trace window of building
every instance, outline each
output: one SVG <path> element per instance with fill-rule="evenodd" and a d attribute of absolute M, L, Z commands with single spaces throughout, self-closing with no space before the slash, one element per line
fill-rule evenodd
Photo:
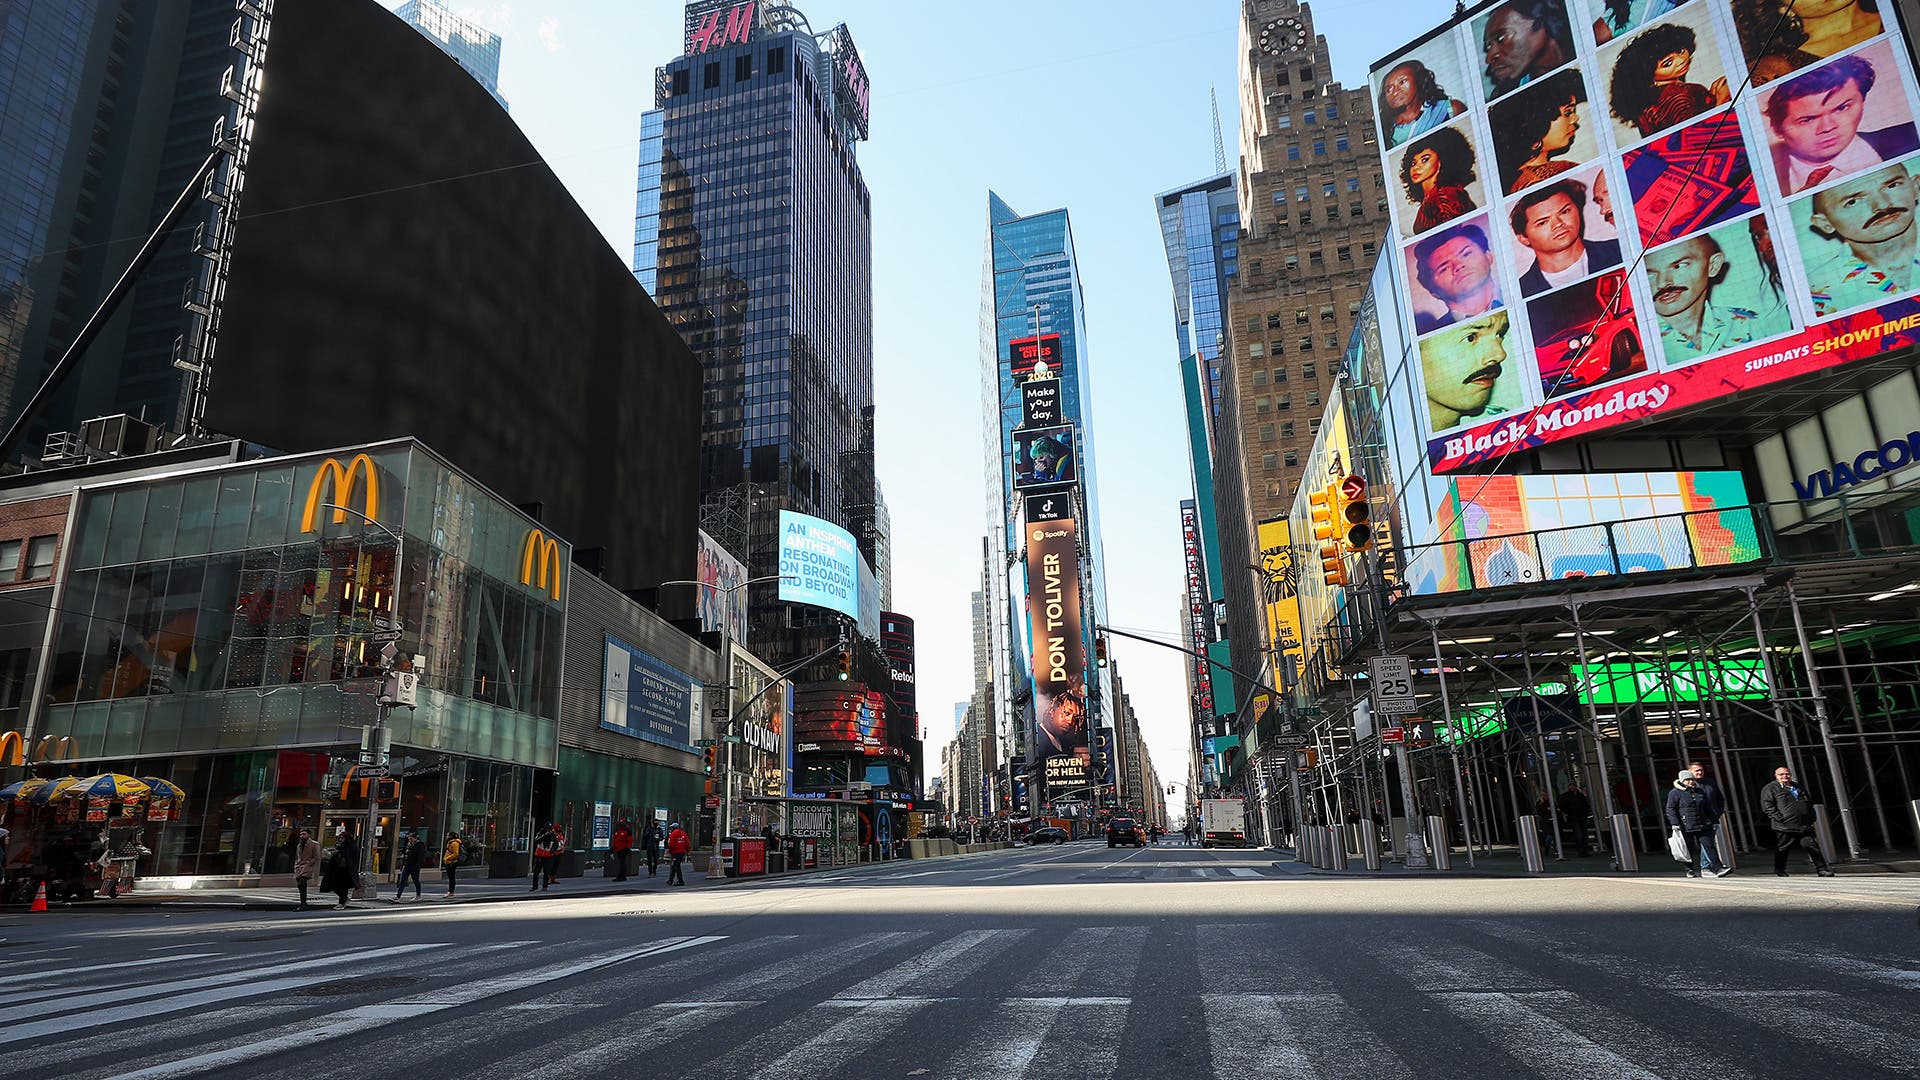
<path fill-rule="evenodd" d="M 1345 179 L 1346 191 L 1350 193 L 1357 193 L 1360 189 L 1361 183 L 1358 176 L 1350 176 Z"/>
<path fill-rule="evenodd" d="M 1278 464 L 1278 454 L 1271 452 L 1267 452 L 1262 455 L 1262 468 L 1266 471 L 1271 471 L 1277 468 Z"/>
<path fill-rule="evenodd" d="M 1335 185 L 1330 182 L 1325 182 L 1322 187 L 1322 193 L 1324 198 L 1332 198 L 1335 193 Z"/>
<path fill-rule="evenodd" d="M 1360 203 L 1356 202 L 1349 205 L 1349 217 L 1356 219 L 1364 217 L 1364 206 Z"/>
<path fill-rule="evenodd" d="M 1281 423 L 1281 437 L 1284 439 L 1291 439 L 1295 437 L 1295 421 L 1288 420 Z"/>
<path fill-rule="evenodd" d="M 703 88 L 710 89 L 720 87 L 720 66 L 718 62 L 712 62 L 704 65 L 703 74 Z"/>
<path fill-rule="evenodd" d="M 1309 432 L 1317 434 L 1321 428 L 1321 418 L 1314 418 L 1309 420 Z"/>
<path fill-rule="evenodd" d="M 39 581 L 51 578 L 57 549 L 57 536 L 41 536 L 31 539 L 27 549 L 26 581 Z"/>
<path fill-rule="evenodd" d="M 1271 398 L 1267 396 L 1258 396 L 1255 401 L 1256 414 L 1265 414 L 1271 411 L 1272 405 Z"/>
<path fill-rule="evenodd" d="M 1252 371 L 1251 382 L 1254 387 L 1265 387 L 1268 383 L 1268 374 L 1266 369 L 1263 368 Z"/>
<path fill-rule="evenodd" d="M 1291 161 L 1297 161 L 1301 160 L 1301 155 L 1299 145 L 1289 145 L 1287 148 L 1287 159 Z"/>
<path fill-rule="evenodd" d="M 1340 152 L 1346 152 L 1350 150 L 1350 141 L 1348 136 L 1342 135 L 1336 137 L 1335 142 L 1335 149 Z"/>
<path fill-rule="evenodd" d="M 1334 308 L 1330 305 L 1322 305 L 1319 310 L 1319 317 L 1322 322 L 1327 323 L 1335 322 L 1336 318 Z"/>
<path fill-rule="evenodd" d="M 1310 362 L 1302 363 L 1301 374 L 1303 379 L 1312 382 L 1318 380 L 1317 367 L 1317 362 Z"/>
<path fill-rule="evenodd" d="M 1275 80 L 1275 84 L 1279 86 L 1290 86 L 1290 74 L 1284 66 L 1276 66 L 1274 73 Z"/>
<path fill-rule="evenodd" d="M 1310 266 L 1315 267 L 1319 267 L 1324 265 L 1323 253 L 1319 250 L 1309 251 L 1308 261 Z"/>
<path fill-rule="evenodd" d="M 1286 194 L 1284 189 L 1274 191 L 1272 201 L 1274 205 L 1284 205 L 1287 201 Z"/>
<path fill-rule="evenodd" d="M 1309 393 L 1307 404 L 1310 408 L 1318 408 L 1321 404 L 1321 394 L 1316 390 Z"/>
<path fill-rule="evenodd" d="M 1290 271 L 1298 269 L 1298 256 L 1290 254 L 1286 256 L 1285 263 L 1286 269 Z"/>
<path fill-rule="evenodd" d="M 1266 317 L 1266 327 L 1269 329 L 1276 329 L 1281 327 L 1281 316 L 1277 313 L 1269 313 Z M 1251 328 L 1257 331 L 1258 326 Z"/>
<path fill-rule="evenodd" d="M 1383 214 L 1388 213 L 1388 202 L 1384 197 L 1377 200 L 1376 207 L 1378 213 Z"/>
<path fill-rule="evenodd" d="M 685 95 L 689 90 L 689 71 L 685 68 L 672 73 L 671 95 Z"/>
<path fill-rule="evenodd" d="M 1311 225 L 1313 220 L 1311 210 L 1301 210 L 1298 216 L 1299 224 L 1304 227 Z"/>
<path fill-rule="evenodd" d="M 1266 482 L 1266 495 L 1270 498 L 1279 498 L 1282 494 L 1282 482 L 1275 480 Z"/>
<path fill-rule="evenodd" d="M 1251 334 L 1257 334 L 1259 331 L 1259 320 L 1256 316 L 1248 319 L 1248 332 Z"/>
<path fill-rule="evenodd" d="M 1324 140 L 1314 140 L 1313 145 L 1313 156 L 1317 157 L 1326 155 L 1326 145 Z"/>
<path fill-rule="evenodd" d="M 1337 260 L 1343 262 L 1352 262 L 1352 250 L 1351 246 L 1341 246 L 1337 248 Z"/>
<path fill-rule="evenodd" d="M 1259 441 L 1266 442 L 1274 441 L 1275 435 L 1275 429 L 1274 424 L 1263 424 L 1258 427 L 1258 437 Z"/>
<path fill-rule="evenodd" d="M 1310 336 L 1303 336 L 1298 339 L 1297 345 L 1298 351 L 1305 352 L 1309 352 L 1314 350 L 1314 339 Z"/>
<path fill-rule="evenodd" d="M 0 542 L 0 582 L 9 582 L 17 579 L 24 542 L 19 540 Z"/>
<path fill-rule="evenodd" d="M 1300 187 L 1295 190 L 1295 200 L 1303 202 L 1307 201 L 1309 193 L 1308 188 L 1304 187 Z"/>
<path fill-rule="evenodd" d="M 1309 109 L 1304 112 L 1304 122 L 1309 125 L 1313 125 L 1317 123 L 1317 116 L 1314 110 Z"/>
<path fill-rule="evenodd" d="M 1247 348 L 1249 357 L 1256 358 L 1264 357 L 1265 353 L 1265 348 L 1264 343 L 1256 341 L 1248 344 Z"/>
<path fill-rule="evenodd" d="M 1299 463 L 1297 451 L 1291 450 L 1287 450 L 1283 456 L 1284 464 L 1288 467 L 1297 467 Z"/>
<path fill-rule="evenodd" d="M 1359 300 L 1349 301 L 1347 309 L 1348 314 L 1350 318 L 1357 318 L 1361 305 Z"/>
<path fill-rule="evenodd" d="M 1339 339 L 1334 334 L 1327 334 L 1325 340 L 1326 348 L 1331 351 L 1337 351 L 1341 348 Z"/>
<path fill-rule="evenodd" d="M 1313 67 L 1309 66 L 1302 66 L 1299 70 L 1299 79 L 1305 84 L 1312 84 L 1315 80 L 1315 72 Z"/>
<path fill-rule="evenodd" d="M 1276 129 L 1290 129 L 1292 126 L 1292 119 L 1290 113 L 1282 112 L 1276 116 Z"/>
<path fill-rule="evenodd" d="M 1305 309 L 1297 309 L 1294 318 L 1295 325 L 1307 325 L 1309 321 L 1309 312 Z"/>
<path fill-rule="evenodd" d="M 1316 92 L 1313 87 L 1309 87 L 1302 91 L 1301 96 L 1301 100 L 1314 100 L 1316 96 Z"/>
<path fill-rule="evenodd" d="M 1270 354 L 1275 357 L 1285 355 L 1285 350 L 1284 341 L 1276 340 L 1270 343 Z"/>
<path fill-rule="evenodd" d="M 1363 242 L 1362 249 L 1363 258 L 1371 259 L 1377 254 L 1377 246 L 1375 242 L 1371 241 Z"/>
<path fill-rule="evenodd" d="M 753 56 L 749 53 L 736 58 L 734 76 L 734 82 L 740 82 L 749 81 L 753 76 Z"/>
<path fill-rule="evenodd" d="M 767 54 L 766 69 L 769 74 L 782 74 L 785 69 L 785 49 L 771 49 Z"/>
<path fill-rule="evenodd" d="M 1339 116 L 1337 103 L 1330 101 L 1327 105 L 1325 111 L 1326 118 L 1330 123 L 1338 120 Z"/>
<path fill-rule="evenodd" d="M 1275 368 L 1272 372 L 1272 381 L 1277 385 L 1289 383 L 1289 371 L 1285 368 Z"/>

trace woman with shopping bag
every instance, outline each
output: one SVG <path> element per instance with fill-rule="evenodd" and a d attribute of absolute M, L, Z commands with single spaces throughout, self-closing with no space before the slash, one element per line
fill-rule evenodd
<path fill-rule="evenodd" d="M 1688 770 L 1681 770 L 1667 798 L 1665 806 L 1666 819 L 1672 828 L 1669 844 L 1676 858 L 1687 866 L 1686 876 L 1693 879 L 1707 873 L 1719 878 L 1730 872 L 1717 851 L 1718 802 L 1710 791 Z"/>

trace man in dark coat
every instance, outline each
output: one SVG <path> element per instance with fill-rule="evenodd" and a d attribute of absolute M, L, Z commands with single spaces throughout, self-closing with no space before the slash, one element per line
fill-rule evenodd
<path fill-rule="evenodd" d="M 334 893 L 338 899 L 336 910 L 349 908 L 349 896 L 356 886 L 360 860 L 358 844 L 354 836 L 343 825 L 337 833 L 338 839 L 333 855 L 327 864 L 323 879 L 323 890 Z"/>
<path fill-rule="evenodd" d="M 1572 835 L 1580 856 L 1585 857 L 1591 855 L 1589 820 L 1592 810 L 1591 801 L 1577 783 L 1570 783 L 1567 789 L 1559 795 L 1557 800 L 1559 811 L 1564 823 Z"/>
<path fill-rule="evenodd" d="M 1665 810 L 1668 823 L 1679 828 L 1685 840 L 1689 858 L 1686 875 L 1691 878 L 1710 872 L 1715 877 L 1725 876 L 1730 870 L 1718 856 L 1716 832 L 1719 818 L 1713 795 L 1695 778 L 1690 770 L 1683 769 L 1679 773 L 1667 798 Z"/>
<path fill-rule="evenodd" d="M 396 891 L 391 901 L 398 904 L 410 879 L 415 890 L 416 902 L 422 898 L 421 874 L 423 869 L 426 850 L 424 844 L 418 836 L 410 833 L 403 839 L 403 849 L 400 862 L 401 869 L 396 882 Z"/>
<path fill-rule="evenodd" d="M 662 844 L 665 838 L 657 820 L 650 820 L 642 834 L 641 842 L 645 855 L 649 876 L 655 876 L 660 861 Z"/>
<path fill-rule="evenodd" d="M 1764 788 L 1761 795 L 1761 807 L 1773 830 L 1775 873 L 1780 876 L 1787 876 L 1788 851 L 1813 838 L 1814 812 L 1811 799 L 1805 788 L 1795 781 L 1790 768 L 1783 765 L 1775 770 L 1775 779 Z M 1814 863 L 1817 875 L 1833 876 L 1834 872 L 1823 856 L 1817 842 L 1808 842 L 1803 848 Z"/>

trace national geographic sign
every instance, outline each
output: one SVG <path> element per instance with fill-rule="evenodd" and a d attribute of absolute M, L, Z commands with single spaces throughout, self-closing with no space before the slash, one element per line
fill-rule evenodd
<path fill-rule="evenodd" d="M 1036 722 L 1042 742 L 1040 749 L 1047 754 L 1085 754 L 1088 743 L 1084 680 L 1084 658 L 1077 536 L 1073 519 L 1029 523 L 1026 535 L 1028 604 Z"/>

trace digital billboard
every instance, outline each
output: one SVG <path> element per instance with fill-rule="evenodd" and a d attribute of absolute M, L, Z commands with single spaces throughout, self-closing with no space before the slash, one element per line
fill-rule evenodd
<path fill-rule="evenodd" d="M 783 509 L 779 516 L 779 600 L 824 607 L 856 620 L 860 619 L 860 581 L 863 562 L 851 533 L 825 520 Z"/>
<path fill-rule="evenodd" d="M 1023 428 L 1013 432 L 1013 481 L 1015 489 L 1022 489 L 1075 483 L 1078 479 L 1075 433 L 1071 424 L 1044 428 Z"/>
<path fill-rule="evenodd" d="M 697 530 L 696 580 L 700 581 L 697 614 L 701 629 L 708 632 L 720 630 L 724 624 L 732 641 L 745 644 L 747 632 L 747 598 L 741 588 L 748 579 L 747 567 L 703 530 Z"/>
<path fill-rule="evenodd" d="M 1023 427 L 1032 428 L 1056 426 L 1064 422 L 1061 407 L 1061 380 L 1057 377 L 1046 379 L 1029 379 L 1020 384 L 1022 403 Z"/>
<path fill-rule="evenodd" d="M 1210 622 L 1211 606 L 1202 554 L 1197 505 L 1194 500 L 1181 500 L 1180 515 L 1185 570 L 1183 595 L 1185 644 L 1190 651 L 1203 655 L 1214 636 Z M 1214 718 L 1213 699 L 1207 661 L 1200 656 L 1191 656 L 1186 659 L 1189 669 L 1188 682 L 1192 692 L 1193 721 L 1209 724 Z"/>
<path fill-rule="evenodd" d="M 1855 4 L 1837 25 L 1809 30 L 1806 11 L 1761 18 L 1752 0 L 1628 3 L 1606 0 L 1491 0 L 1373 67 L 1382 163 L 1392 209 L 1390 229 L 1409 285 L 1402 323 L 1417 343 L 1429 462 L 1436 473 L 1454 472 L 1519 451 L 1636 422 L 1670 418 L 1695 405 L 1920 343 L 1920 179 L 1920 92 L 1890 4 Z"/>
<path fill-rule="evenodd" d="M 605 638 L 605 660 L 603 674 L 603 709 L 598 726 L 692 753 L 697 714 L 704 692 L 697 679 L 608 634 Z"/>
<path fill-rule="evenodd" d="M 1022 382 L 1034 376 L 1040 365 L 1045 364 L 1046 373 L 1037 376 L 1041 378 L 1058 377 L 1062 371 L 1059 333 L 1010 340 L 1008 347 L 1008 358 L 1009 368 L 1015 382 Z"/>
<path fill-rule="evenodd" d="M 1088 745 L 1088 722 L 1085 689 L 1078 536 L 1073 519 L 1029 523 L 1026 527 L 1027 603 L 1032 654 L 1034 705 L 1040 750 L 1045 754 L 1084 754 Z"/>

